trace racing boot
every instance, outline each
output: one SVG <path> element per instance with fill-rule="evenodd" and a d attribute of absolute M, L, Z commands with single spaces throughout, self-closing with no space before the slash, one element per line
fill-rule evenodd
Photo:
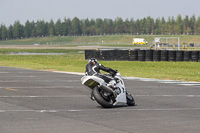
<path fill-rule="evenodd" d="M 93 101 L 95 101 L 94 95 L 91 93 L 90 99 Z"/>

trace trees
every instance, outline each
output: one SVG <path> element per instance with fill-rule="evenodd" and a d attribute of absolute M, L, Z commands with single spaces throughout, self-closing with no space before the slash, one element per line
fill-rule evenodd
<path fill-rule="evenodd" d="M 74 17 L 72 21 L 71 27 L 72 29 L 72 33 L 71 31 L 72 35 L 73 35 L 77 36 L 75 35 L 81 35 L 81 33 L 80 20 L 76 17 Z"/>
<path fill-rule="evenodd" d="M 105 18 L 103 22 L 103 30 L 104 34 L 107 34 L 116 33 L 115 29 L 114 28 L 113 20 L 111 19 L 107 19 Z"/>
<path fill-rule="evenodd" d="M 1 25 L 1 39 L 3 40 L 7 40 L 7 29 L 5 25 Z"/>
<path fill-rule="evenodd" d="M 0 25 L 0 40 L 13 39 L 28 38 L 33 37 L 56 36 L 62 35 L 66 36 L 73 35 L 92 35 L 115 34 L 121 34 L 125 33 L 138 35 L 143 34 L 155 34 L 160 35 L 158 34 L 166 35 L 171 34 L 169 35 L 180 34 L 200 34 L 200 16 L 197 20 L 194 15 L 190 17 L 186 15 L 183 19 L 181 15 L 177 15 L 176 20 L 173 16 L 168 18 L 167 20 L 163 17 L 154 19 L 149 16 L 141 19 L 134 20 L 133 18 L 123 20 L 120 16 L 115 19 L 104 18 L 104 19 L 99 18 L 95 19 L 88 19 L 88 18 L 80 20 L 79 18 L 75 17 L 71 20 L 70 18 L 64 18 L 64 22 L 60 19 L 57 20 L 55 24 L 51 18 L 50 22 L 46 22 L 43 20 L 39 20 L 36 22 L 27 20 L 23 26 L 19 21 L 15 21 L 14 24 L 7 27 L 3 24 Z"/>
<path fill-rule="evenodd" d="M 160 29 L 160 33 L 163 35 L 167 33 L 166 25 L 165 18 L 163 16 L 159 24 Z"/>
<path fill-rule="evenodd" d="M 160 30 L 160 18 L 157 18 L 155 22 L 155 34 L 157 35 L 161 33 Z"/>
<path fill-rule="evenodd" d="M 36 27 L 36 35 L 40 37 L 43 37 L 48 35 L 48 30 L 47 29 L 48 27 L 47 22 L 46 24 L 44 20 L 39 20 L 38 22 L 37 20 Z"/>
<path fill-rule="evenodd" d="M 8 29 L 7 38 L 10 40 L 14 39 L 13 38 L 13 26 L 11 24 Z"/>
<path fill-rule="evenodd" d="M 195 26 L 196 19 L 194 15 L 190 18 L 190 22 L 188 23 L 190 23 L 191 33 L 194 34 Z"/>
<path fill-rule="evenodd" d="M 95 26 L 96 24 L 96 31 L 97 29 L 96 34 L 98 35 L 102 35 L 103 33 L 103 20 L 101 18 L 97 18 L 96 21 Z"/>
<path fill-rule="evenodd" d="M 55 24 L 55 35 L 58 36 L 63 35 L 63 31 L 64 32 L 62 28 L 61 18 L 60 20 L 59 18 Z"/>
<path fill-rule="evenodd" d="M 115 33 L 124 33 L 124 23 L 122 18 L 121 17 L 117 17 L 114 22 Z"/>
<path fill-rule="evenodd" d="M 14 23 L 13 30 L 13 38 L 15 39 L 19 39 L 24 37 L 24 29 L 23 25 L 21 25 L 19 21 L 15 21 Z"/>
<path fill-rule="evenodd" d="M 191 32 L 190 24 L 189 19 L 188 15 L 187 17 L 186 15 L 185 18 L 183 21 L 183 34 L 190 34 Z"/>
<path fill-rule="evenodd" d="M 25 24 L 24 31 L 24 35 L 26 38 L 30 38 L 31 36 L 32 31 L 34 27 L 34 24 L 29 22 L 28 19 Z"/>
<path fill-rule="evenodd" d="M 182 34 L 183 32 L 183 23 L 181 15 L 178 15 L 177 18 L 175 28 L 175 33 L 178 34 Z"/>
<path fill-rule="evenodd" d="M 54 36 L 55 34 L 55 28 L 53 20 L 51 19 L 49 24 L 48 25 L 48 32 L 49 36 Z"/>
<path fill-rule="evenodd" d="M 200 35 L 200 18 L 199 16 L 195 24 L 195 28 L 194 32 L 196 35 Z"/>
<path fill-rule="evenodd" d="M 146 20 L 145 28 L 146 34 L 154 34 L 154 19 L 149 16 L 148 16 Z"/>

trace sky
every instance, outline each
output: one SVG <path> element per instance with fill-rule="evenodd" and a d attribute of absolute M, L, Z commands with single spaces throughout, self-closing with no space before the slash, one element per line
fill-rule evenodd
<path fill-rule="evenodd" d="M 87 18 L 91 19 L 102 18 L 102 19 L 106 18 L 115 19 L 118 17 L 125 19 L 129 19 L 133 18 L 134 20 L 141 19 L 145 17 L 150 16 L 154 18 L 159 18 L 164 17 L 167 19 L 172 16 L 176 18 L 180 14 L 183 18 L 187 15 L 190 17 L 195 14 L 196 18 L 200 16 L 200 0 L 0 0 L 0 24 L 5 24 L 6 26 L 13 25 L 16 20 L 19 20 L 21 24 L 24 24 L 27 20 L 31 21 L 44 20 L 48 22 L 52 19 L 56 22 L 60 18 L 62 21 L 65 17 L 73 19 L 74 17 L 78 17 L 79 19 L 83 19 Z"/>

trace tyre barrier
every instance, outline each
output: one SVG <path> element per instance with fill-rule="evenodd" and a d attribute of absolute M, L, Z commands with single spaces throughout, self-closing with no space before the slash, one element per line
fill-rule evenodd
<path fill-rule="evenodd" d="M 117 55 L 118 59 L 118 60 L 123 61 L 129 61 L 129 50 L 118 50 L 118 57 Z"/>
<path fill-rule="evenodd" d="M 199 51 L 192 51 L 191 54 L 191 61 L 196 61 L 196 63 L 199 59 Z"/>
<path fill-rule="evenodd" d="M 99 58 L 100 57 L 100 53 L 99 52 L 101 51 L 97 50 L 85 50 L 85 59 L 95 58 Z"/>
<path fill-rule="evenodd" d="M 145 61 L 145 56 L 146 50 L 138 50 L 138 61 Z"/>
<path fill-rule="evenodd" d="M 199 52 L 199 63 L 200 61 L 200 50 Z"/>
<path fill-rule="evenodd" d="M 176 61 L 176 51 L 170 50 L 168 52 L 168 61 Z"/>
<path fill-rule="evenodd" d="M 184 51 L 183 54 L 183 61 L 191 61 L 191 51 Z"/>
<path fill-rule="evenodd" d="M 153 50 L 146 50 L 145 55 L 145 61 L 153 61 Z"/>
<path fill-rule="evenodd" d="M 183 61 L 183 51 L 176 51 L 176 61 Z"/>
<path fill-rule="evenodd" d="M 162 61 L 168 61 L 168 51 L 166 50 L 161 50 L 161 58 L 160 56 L 161 60 Z"/>
<path fill-rule="evenodd" d="M 200 51 L 183 51 L 165 50 L 149 50 L 131 49 L 132 50 L 124 49 L 101 49 L 99 50 L 85 50 L 85 59 L 87 60 L 91 58 L 95 58 L 99 60 L 112 61 L 152 61 L 191 61 L 196 62 L 200 61 Z"/>
<path fill-rule="evenodd" d="M 134 49 L 136 50 L 130 50 L 129 53 L 129 60 L 132 61 L 138 61 L 138 49 Z"/>
<path fill-rule="evenodd" d="M 161 50 L 153 50 L 153 61 L 160 61 L 161 59 Z"/>

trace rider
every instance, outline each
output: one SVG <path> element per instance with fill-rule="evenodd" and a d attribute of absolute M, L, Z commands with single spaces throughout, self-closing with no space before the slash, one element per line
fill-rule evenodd
<path fill-rule="evenodd" d="M 117 70 L 114 70 L 108 67 L 104 67 L 104 66 L 98 63 L 97 59 L 93 58 L 92 58 L 88 61 L 88 65 L 87 63 L 86 68 L 85 75 L 90 76 L 94 75 L 101 78 L 106 82 L 109 83 L 112 79 L 112 78 L 100 73 L 100 69 L 101 70 L 111 73 L 113 75 L 115 75 L 117 72 Z M 93 100 L 94 102 L 95 99 L 92 93 L 91 94 L 91 98 L 90 96 L 91 100 Z"/>
<path fill-rule="evenodd" d="M 94 75 L 101 78 L 105 80 L 106 83 L 107 81 L 107 83 L 111 80 L 113 79 L 105 75 L 100 73 L 100 70 L 102 70 L 112 74 L 113 75 L 115 75 L 117 72 L 117 70 L 113 70 L 113 69 L 108 67 L 104 67 L 104 66 L 98 63 L 97 59 L 93 58 L 91 58 L 88 62 L 88 64 L 86 66 L 86 75 Z"/>

